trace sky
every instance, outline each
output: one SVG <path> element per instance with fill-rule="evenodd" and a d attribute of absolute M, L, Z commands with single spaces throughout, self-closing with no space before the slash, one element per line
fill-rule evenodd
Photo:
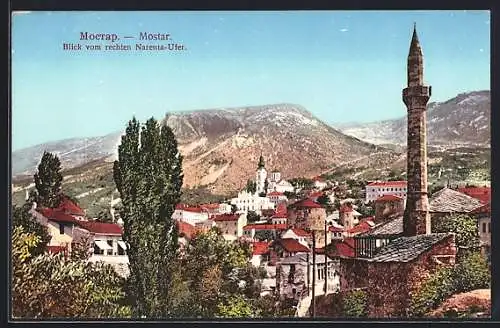
<path fill-rule="evenodd" d="M 167 112 L 286 103 L 300 104 L 326 123 L 367 122 L 402 117 L 407 112 L 400 95 L 406 84 L 406 64 L 414 22 L 424 53 L 424 79 L 433 89 L 431 101 L 445 101 L 463 92 L 490 89 L 490 11 L 291 11 L 215 12 L 20 12 L 12 14 L 11 51 L 12 85 L 12 151 L 46 142 L 69 138 L 101 136 L 124 129 L 129 119 L 135 116 L 141 121 L 154 117 L 161 120 Z M 185 50 L 173 51 L 135 51 L 135 43 L 163 45 L 171 43 L 182 44 Z M 80 32 L 116 34 L 120 39 L 114 42 L 80 40 Z M 86 50 L 85 45 L 131 44 L 133 50 Z M 170 34 L 171 41 L 140 41 L 140 32 Z M 83 50 L 63 50 L 63 43 L 82 44 Z"/>

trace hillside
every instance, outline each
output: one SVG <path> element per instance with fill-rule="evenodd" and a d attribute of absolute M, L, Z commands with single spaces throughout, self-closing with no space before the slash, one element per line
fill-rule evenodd
<path fill-rule="evenodd" d="M 171 113 L 164 121 L 171 127 L 178 139 L 180 150 L 184 157 L 183 169 L 185 174 L 184 187 L 192 189 L 203 187 L 217 194 L 231 194 L 242 188 L 248 179 L 254 178 L 258 157 L 262 153 L 265 159 L 267 168 L 280 170 L 284 178 L 300 176 L 311 177 L 322 173 L 338 165 L 381 151 L 393 154 L 393 151 L 378 147 L 343 134 L 319 120 L 301 106 L 289 104 L 271 105 L 225 109 L 203 110 L 185 113 Z M 110 162 L 115 159 L 121 133 L 114 133 L 99 138 L 73 139 L 41 145 L 18 151 L 13 153 L 13 171 L 15 175 L 15 181 L 30 180 L 44 149 L 59 154 L 65 170 L 80 166 L 93 161 L 99 164 L 103 172 L 111 167 Z"/>
<path fill-rule="evenodd" d="M 490 122 L 491 104 L 490 91 L 476 91 L 460 94 L 447 101 L 439 103 L 429 103 L 427 115 L 428 142 L 430 146 L 445 148 L 461 146 L 471 146 L 490 147 Z M 379 145 L 385 144 L 406 145 L 406 137 L 407 121 L 406 116 L 399 119 L 367 123 L 337 124 L 336 127 L 345 134 L 354 136 L 362 140 Z"/>

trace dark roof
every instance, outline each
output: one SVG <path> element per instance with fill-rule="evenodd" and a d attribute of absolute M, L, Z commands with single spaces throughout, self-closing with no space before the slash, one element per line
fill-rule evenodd
<path fill-rule="evenodd" d="M 452 234 L 447 233 L 436 233 L 438 234 L 420 235 L 409 237 L 399 237 L 380 249 L 373 258 L 361 259 L 372 262 L 409 262 L 414 260 L 420 255 L 431 248 L 434 245 L 440 242 Z"/>
<path fill-rule="evenodd" d="M 430 212 L 451 213 L 467 213 L 477 208 L 483 204 L 478 200 L 463 193 L 447 188 L 443 188 L 434 194 L 431 198 L 429 202 Z"/>
<path fill-rule="evenodd" d="M 403 216 L 399 216 L 391 220 L 383 222 L 376 226 L 368 232 L 358 235 L 361 237 L 381 237 L 391 235 L 398 235 L 403 233 Z"/>
<path fill-rule="evenodd" d="M 123 231 L 121 227 L 117 224 L 113 223 L 105 223 L 93 221 L 79 221 L 77 222 L 76 222 L 79 226 L 93 233 L 99 234 L 112 235 L 122 235 Z"/>

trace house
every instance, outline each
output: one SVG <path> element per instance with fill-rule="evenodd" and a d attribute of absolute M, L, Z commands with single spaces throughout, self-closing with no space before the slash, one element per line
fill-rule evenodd
<path fill-rule="evenodd" d="M 287 229 L 287 225 L 285 224 L 249 224 L 243 227 L 243 235 L 249 239 L 254 240 L 257 232 L 260 231 L 269 231 L 273 239 L 277 238 L 281 232 L 282 231 Z"/>
<path fill-rule="evenodd" d="M 228 203 L 223 203 L 219 204 L 219 209 L 218 214 L 227 214 L 232 213 L 232 205 Z"/>
<path fill-rule="evenodd" d="M 367 184 L 365 189 L 366 191 L 366 195 L 365 202 L 368 203 L 376 200 L 381 197 L 385 195 L 392 195 L 397 196 L 402 198 L 406 198 L 407 188 L 407 181 L 386 181 L 384 182 L 374 182 Z"/>
<path fill-rule="evenodd" d="M 473 215 L 477 218 L 478 222 L 478 226 L 480 241 L 481 250 L 484 256 L 490 261 L 491 251 L 491 205 L 488 203 L 477 208 L 469 213 Z"/>
<path fill-rule="evenodd" d="M 183 221 L 175 221 L 177 226 L 179 236 L 178 241 L 181 248 L 182 249 L 184 249 L 187 245 L 188 241 L 192 239 L 195 234 L 199 231 L 195 226 L 187 222 Z"/>
<path fill-rule="evenodd" d="M 220 230 L 224 238 L 225 239 L 231 241 L 237 240 L 238 238 L 243 236 L 243 228 L 247 222 L 247 217 L 246 213 L 240 213 L 238 214 L 223 214 L 215 216 L 212 218 L 215 223 L 216 227 Z"/>
<path fill-rule="evenodd" d="M 68 199 L 57 208 L 33 208 L 30 212 L 35 219 L 46 227 L 51 239 L 48 244 L 48 248 L 50 252 L 63 251 L 70 253 L 77 243 L 88 242 L 90 256 L 89 261 L 93 262 L 97 262 L 101 261 L 113 265 L 118 273 L 124 276 L 128 276 L 128 266 L 127 245 L 122 239 L 122 235 L 123 231 L 120 225 L 113 223 L 105 223 L 94 221 L 89 221 L 83 216 L 84 212 L 80 210 L 78 206 Z"/>
<path fill-rule="evenodd" d="M 288 223 L 287 208 L 286 202 L 280 202 L 279 204 L 278 202 L 276 209 L 274 213 L 271 217 L 271 223 L 274 224 L 286 224 Z"/>
<path fill-rule="evenodd" d="M 318 198 L 322 197 L 325 193 L 321 191 L 311 191 L 309 194 L 308 198 L 314 201 L 315 202 L 319 201 L 318 200 Z"/>
<path fill-rule="evenodd" d="M 327 293 L 333 293 L 338 291 L 340 286 L 340 278 L 338 261 L 331 259 L 323 254 L 316 254 L 314 263 L 312 256 L 308 253 L 300 253 L 283 259 L 277 264 L 276 273 L 276 288 L 282 298 L 298 301 L 305 295 L 310 295 L 313 287 L 316 296 L 325 294 L 325 279 L 326 281 Z M 313 284 L 313 271 L 315 276 L 314 287 Z"/>
<path fill-rule="evenodd" d="M 257 193 L 250 193 L 244 190 L 239 192 L 237 197 L 230 200 L 231 204 L 235 205 L 239 211 L 247 212 L 250 211 L 254 211 L 256 214 L 261 215 L 263 210 L 271 209 L 271 210 L 275 208 L 275 204 L 271 202 L 268 197 L 262 197 Z"/>
<path fill-rule="evenodd" d="M 295 188 L 291 183 L 286 180 L 281 180 L 278 182 L 270 182 L 269 185 L 269 190 L 283 193 L 287 192 L 291 193 L 295 192 Z"/>
<path fill-rule="evenodd" d="M 328 229 L 331 235 L 331 237 L 330 237 L 333 243 L 333 240 L 342 240 L 344 237 L 345 231 L 346 233 L 345 227 L 339 224 L 335 221 L 332 221 L 329 226 Z"/>
<path fill-rule="evenodd" d="M 281 258 L 292 256 L 298 253 L 308 253 L 311 251 L 309 247 L 299 242 L 298 240 L 290 238 L 281 238 L 274 241 L 271 245 L 272 250 L 270 256 L 271 254 L 271 261 Z"/>
<path fill-rule="evenodd" d="M 201 210 L 201 211 L 206 213 L 210 216 L 219 214 L 223 214 L 225 212 L 221 212 L 221 204 L 215 203 L 210 203 L 206 204 L 202 204 L 198 206 Z"/>
<path fill-rule="evenodd" d="M 361 219 L 358 224 L 353 227 L 348 229 L 344 229 L 343 237 L 352 237 L 369 231 L 376 225 L 373 220 L 373 217 L 366 217 L 368 218 Z"/>
<path fill-rule="evenodd" d="M 432 222 L 442 217 L 452 214 L 467 214 L 483 205 L 480 200 L 476 199 L 458 191 L 448 188 L 443 188 L 433 194 L 429 201 L 429 211 L 431 216 Z"/>
<path fill-rule="evenodd" d="M 252 251 L 252 257 L 250 261 L 255 267 L 259 267 L 264 262 L 269 260 L 269 248 L 270 242 L 266 242 L 258 241 L 257 242 L 253 242 L 251 243 Z"/>
<path fill-rule="evenodd" d="M 279 203 L 288 201 L 288 199 L 284 194 L 283 192 L 273 191 L 269 193 L 268 192 L 267 196 L 273 204 L 274 203 L 276 207 Z"/>
<path fill-rule="evenodd" d="M 353 205 L 349 202 L 345 202 L 341 204 L 339 211 L 339 223 L 347 229 L 351 229 L 352 228 L 359 222 L 359 218 L 361 214 L 355 210 Z"/>
<path fill-rule="evenodd" d="M 312 244 L 312 235 L 311 233 L 299 228 L 292 228 L 287 230 L 281 235 L 282 240 L 283 239 L 294 239 L 296 240 L 303 245 L 307 247 L 311 244 Z"/>
<path fill-rule="evenodd" d="M 199 222 L 206 221 L 209 217 L 209 213 L 205 211 L 201 208 L 187 205 L 183 204 L 177 204 L 174 212 L 172 216 L 173 220 L 182 221 L 189 223 L 193 225 Z"/>

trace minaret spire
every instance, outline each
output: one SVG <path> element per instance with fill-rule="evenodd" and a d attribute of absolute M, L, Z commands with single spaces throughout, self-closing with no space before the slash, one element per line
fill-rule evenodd
<path fill-rule="evenodd" d="M 404 236 L 413 236 L 423 234 L 428 234 L 431 232 L 429 211 L 427 173 L 427 150 L 426 127 L 426 113 L 427 103 L 431 95 L 431 86 L 424 86 L 423 75 L 423 56 L 416 29 L 415 23 L 408 58 L 408 87 L 403 90 L 403 100 L 407 108 L 408 117 L 407 140 L 407 198 L 403 223 Z"/>

